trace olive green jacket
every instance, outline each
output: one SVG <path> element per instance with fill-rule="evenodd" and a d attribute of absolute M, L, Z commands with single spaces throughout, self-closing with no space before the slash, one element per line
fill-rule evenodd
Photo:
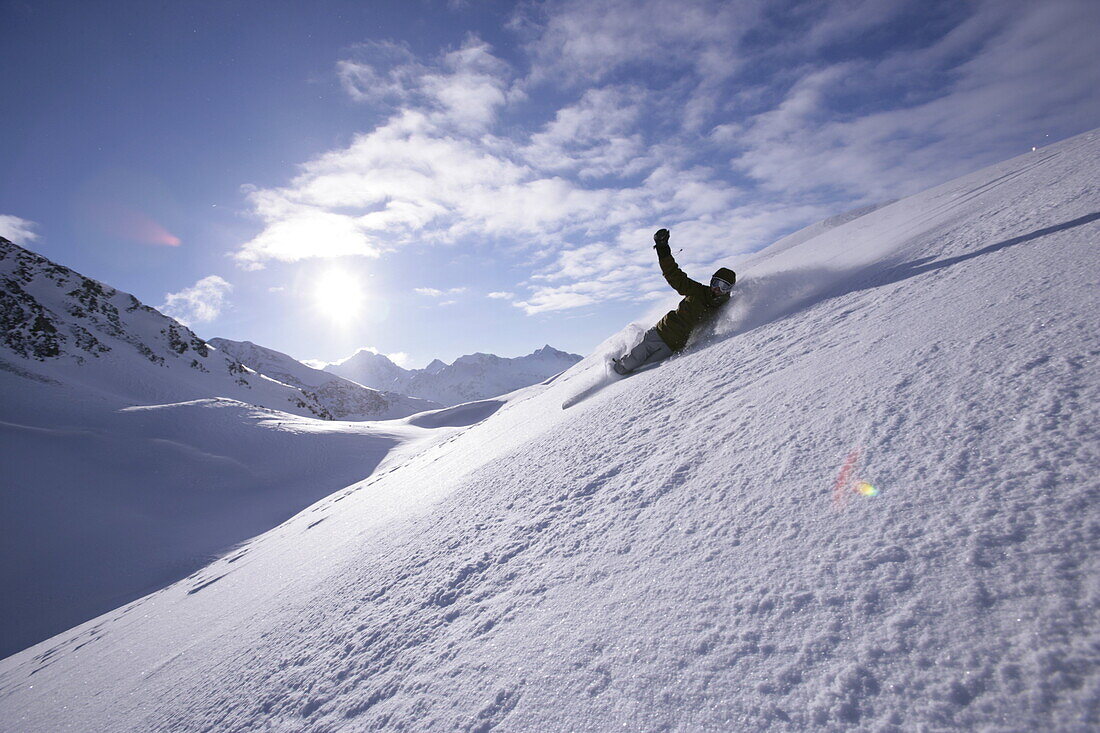
<path fill-rule="evenodd" d="M 673 351 L 681 351 L 685 346 L 694 328 L 710 319 L 730 298 L 729 294 L 715 295 L 711 288 L 689 278 L 676 263 L 668 244 L 655 246 L 662 272 L 667 282 L 680 294 L 684 296 L 676 309 L 667 313 L 658 323 L 656 327 L 660 336 Z"/>

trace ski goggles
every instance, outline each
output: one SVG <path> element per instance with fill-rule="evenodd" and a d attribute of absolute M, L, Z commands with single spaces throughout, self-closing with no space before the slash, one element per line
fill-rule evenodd
<path fill-rule="evenodd" d="M 732 284 L 729 283 L 721 278 L 713 277 L 710 283 L 711 287 L 719 289 L 723 293 L 729 293 L 732 289 Z"/>

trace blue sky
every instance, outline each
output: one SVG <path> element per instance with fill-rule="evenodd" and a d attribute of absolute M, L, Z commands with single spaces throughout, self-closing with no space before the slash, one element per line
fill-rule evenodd
<path fill-rule="evenodd" d="M 652 230 L 669 226 L 683 266 L 700 278 L 796 229 L 842 210 L 903 195 L 1100 125 L 1100 4 L 1089 0 L 714 2 L 591 1 L 587 2 L 222 2 L 0 2 L 3 113 L 0 117 L 0 233 L 182 319 L 203 336 L 255 341 L 305 359 L 336 360 L 367 346 L 416 366 L 479 350 L 515 357 L 547 343 L 580 353 L 670 298 L 649 248 Z"/>

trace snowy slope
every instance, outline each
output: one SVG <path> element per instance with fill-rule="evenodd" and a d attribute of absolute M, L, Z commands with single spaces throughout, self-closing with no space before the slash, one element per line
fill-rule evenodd
<path fill-rule="evenodd" d="M 189 574 L 236 543 L 272 528 L 321 497 L 369 473 L 387 451 L 409 439 L 409 427 L 397 437 L 390 427 L 313 426 L 294 415 L 333 418 L 333 411 L 346 411 L 358 419 L 394 417 L 439 407 L 433 403 L 374 392 L 318 370 L 316 387 L 261 375 L 230 354 L 210 346 L 184 326 L 127 295 L 0 238 L 0 481 L 2 554 L 0 558 L 0 655 L 7 655 Z"/>
<path fill-rule="evenodd" d="M 581 360 L 580 356 L 567 353 L 547 345 L 523 357 L 506 358 L 484 353 L 464 355 L 449 366 L 436 359 L 424 369 L 408 370 L 399 367 L 385 356 L 365 349 L 340 362 L 327 365 L 325 370 L 364 385 L 430 400 L 447 406 L 499 396 L 536 383 L 568 369 Z"/>
<path fill-rule="evenodd" d="M 0 601 L 0 654 L 7 655 L 190 574 L 238 543 L 270 529 L 319 499 L 370 473 L 386 456 L 427 433 L 412 426 L 384 423 L 351 423 L 310 419 L 225 399 L 205 399 L 160 405 L 107 409 L 81 391 L 63 385 L 39 383 L 0 370 L 0 453 L 2 457 L 0 531 L 0 585 L 5 589 Z"/>
<path fill-rule="evenodd" d="M 310 394 L 336 420 L 391 419 L 440 408 L 440 404 L 391 392 L 385 392 L 369 388 L 327 372 L 307 366 L 285 354 L 247 341 L 241 342 L 214 337 L 209 344 L 258 372 L 284 383 L 297 387 Z"/>
<path fill-rule="evenodd" d="M 223 397 L 306 416 L 331 417 L 315 399 L 296 388 L 265 377 L 212 348 L 182 324 L 141 303 L 136 297 L 84 276 L 0 237 L 0 368 L 10 373 L 34 375 L 38 380 L 78 387 L 88 398 L 129 405 Z"/>
<path fill-rule="evenodd" d="M 847 730 L 1093 730 L 1100 724 L 1100 527 L 1097 426 L 1100 392 L 1096 240 L 1100 235 L 1100 134 L 1094 132 L 1001 164 L 876 210 L 795 246 L 741 263 L 738 299 L 712 333 L 660 368 L 615 383 L 567 411 L 560 403 L 597 377 L 616 339 L 559 378 L 509 395 L 494 414 L 326 499 L 195 576 L 0 662 L 0 722 L 16 730 L 471 730 Z M 862 480 L 878 488 L 874 497 L 852 491 Z"/>
<path fill-rule="evenodd" d="M 849 223 L 884 206 L 894 203 L 894 200 L 859 207 L 827 218 L 784 237 L 777 241 L 767 248 L 770 255 L 774 255 L 803 243 L 821 235 L 838 226 Z"/>

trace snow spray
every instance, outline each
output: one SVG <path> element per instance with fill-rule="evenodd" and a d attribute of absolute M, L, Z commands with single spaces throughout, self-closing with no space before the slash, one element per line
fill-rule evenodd
<path fill-rule="evenodd" d="M 846 507 L 850 494 L 855 493 L 865 497 L 876 497 L 880 491 L 871 483 L 857 478 L 857 471 L 863 448 L 856 447 L 849 452 L 843 463 L 835 480 L 832 492 L 834 509 L 839 510 Z"/>

